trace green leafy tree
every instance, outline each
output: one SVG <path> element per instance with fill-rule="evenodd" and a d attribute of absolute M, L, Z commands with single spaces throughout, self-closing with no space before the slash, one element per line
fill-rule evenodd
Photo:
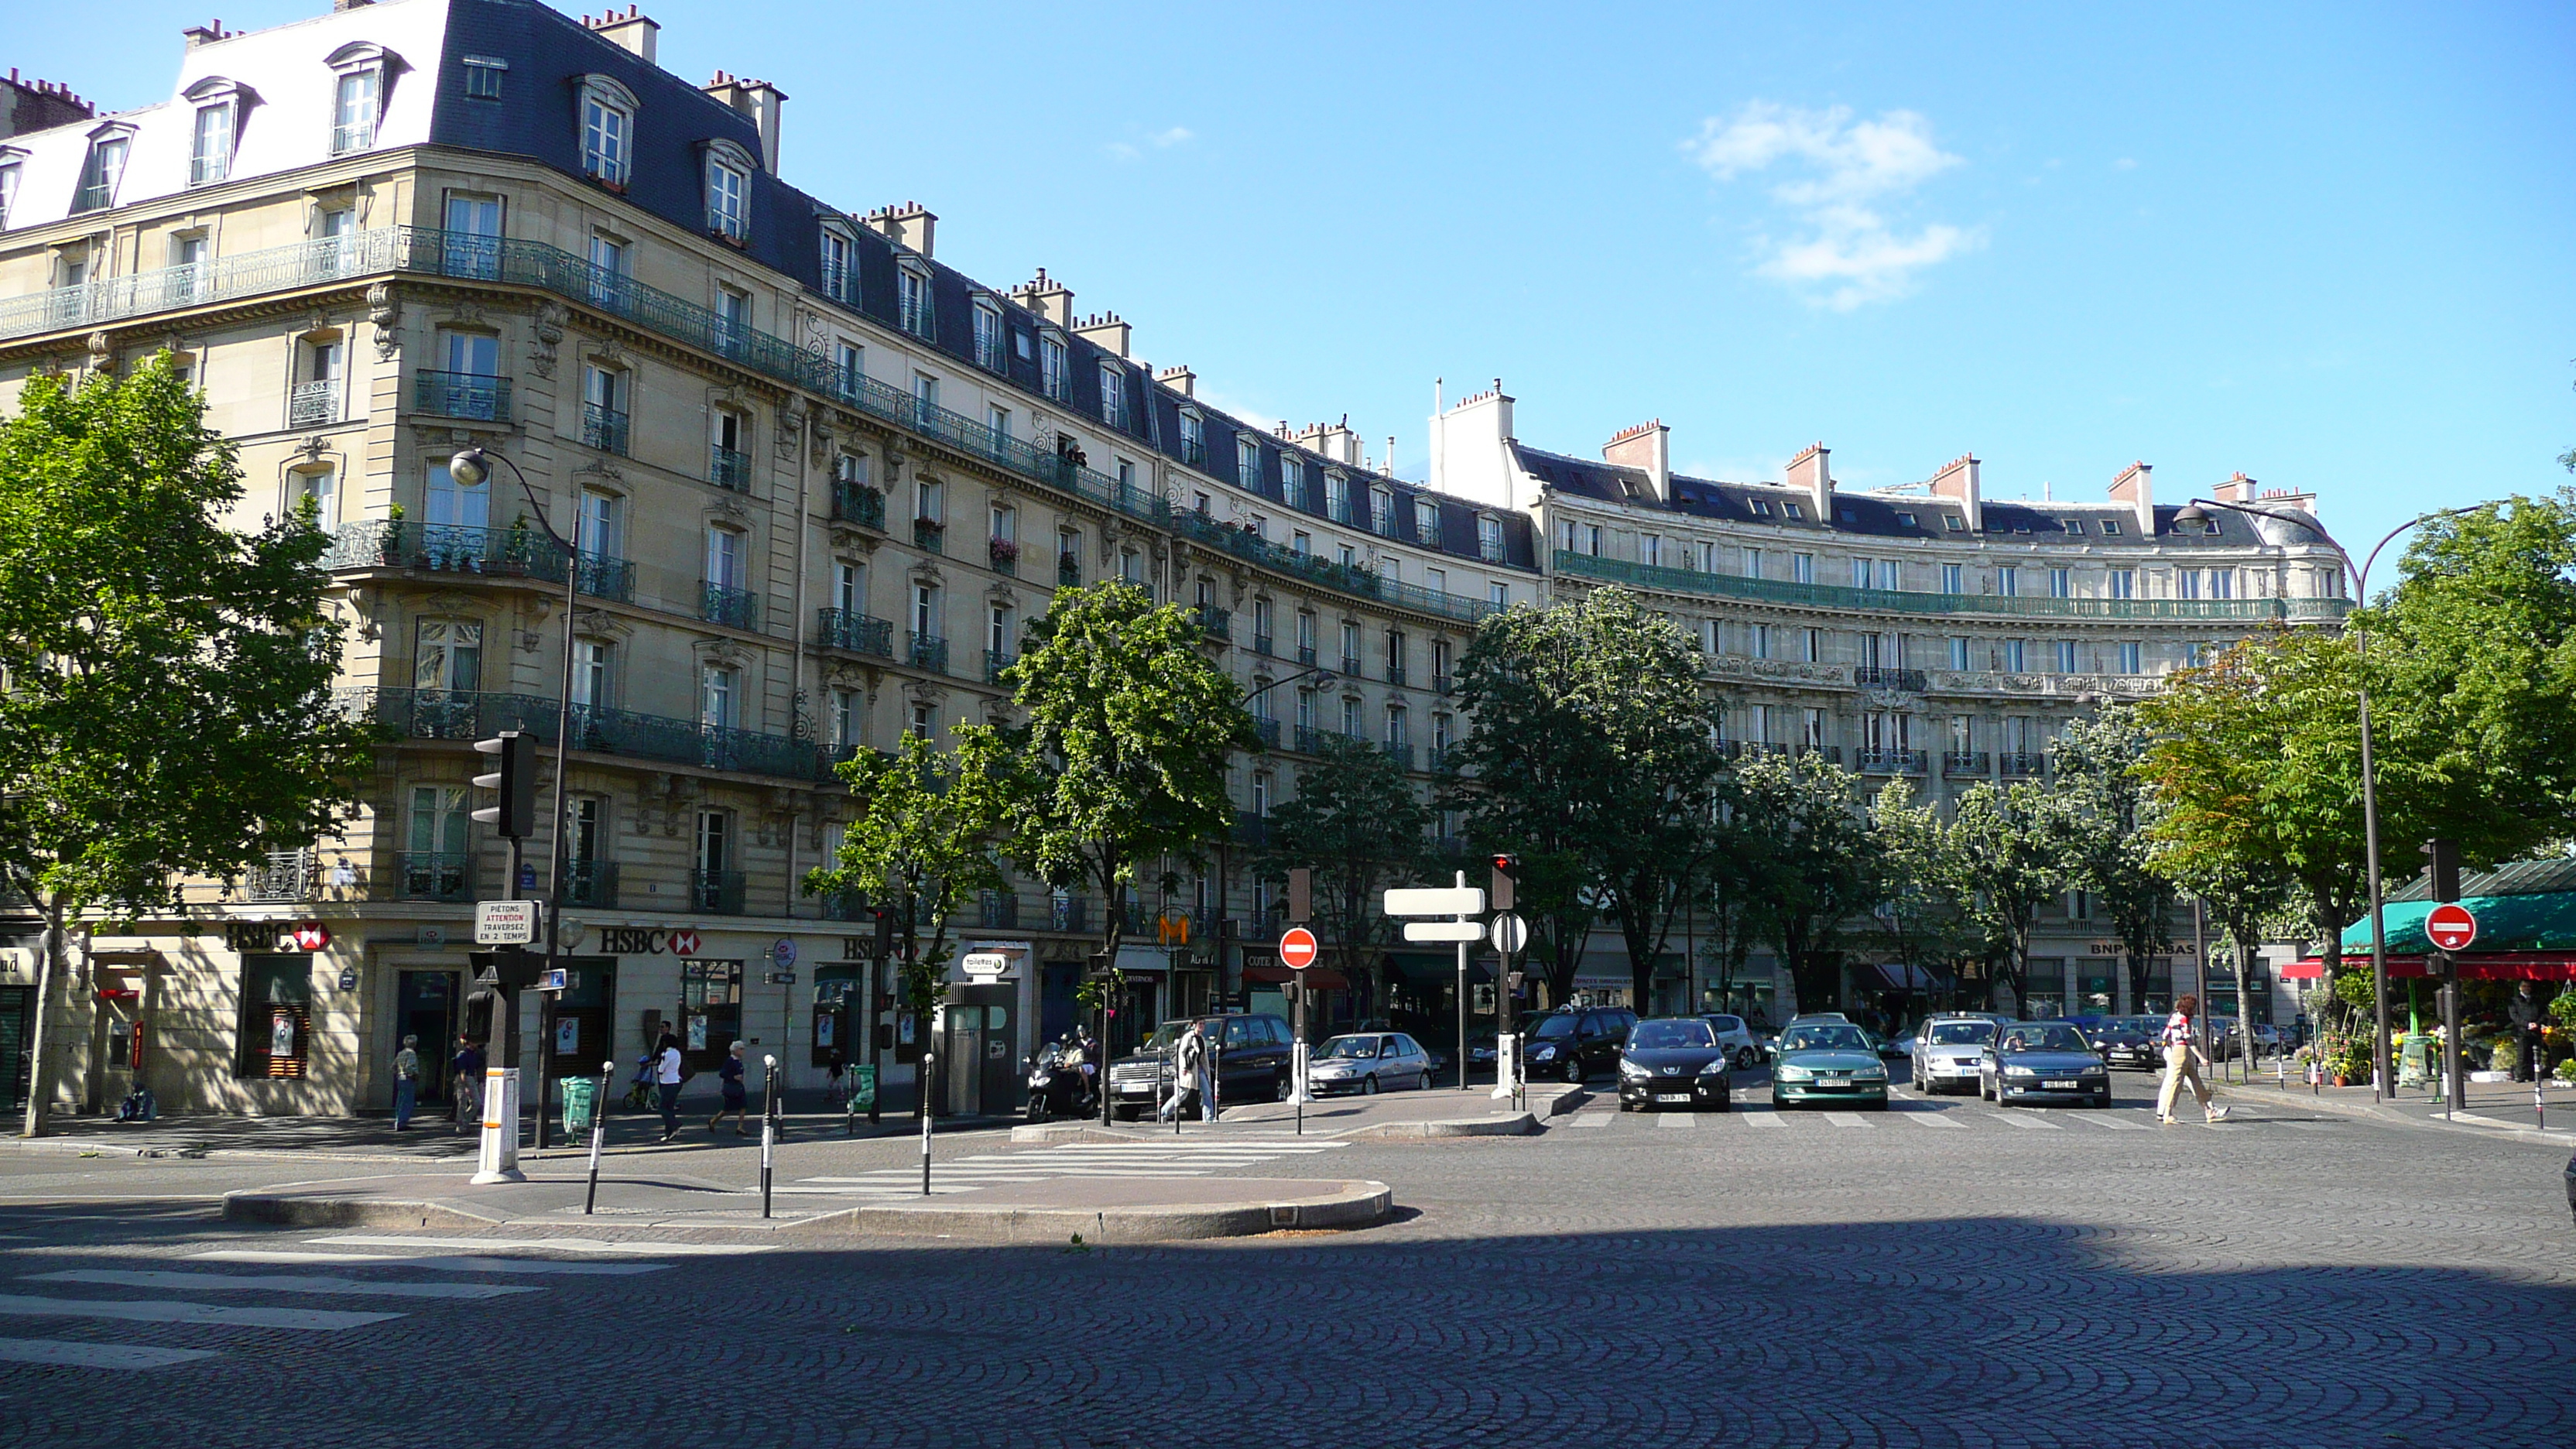
<path fill-rule="evenodd" d="M 1768 901 L 1761 907 L 1759 931 L 1791 971 L 1801 1010 L 1820 1009 L 1838 999 L 1842 963 L 1849 944 L 1847 926 L 1882 898 L 1884 859 L 1855 800 L 1856 775 L 1813 754 L 1798 758 L 1767 754 L 1740 761 L 1735 774 L 1736 807 L 1752 835 L 1752 845 L 1768 863 Z"/>
<path fill-rule="evenodd" d="M 1518 852 L 1523 861 L 1522 903 L 1550 960 L 1551 1000 L 1565 1000 L 1594 924 L 1606 913 L 1616 920 L 1628 949 L 1638 1001 L 1648 1000 L 1653 967 L 1711 854 L 1707 828 L 1721 771 L 1713 742 L 1715 720 L 1686 637 L 1619 588 L 1602 588 L 1542 609 L 1520 609 L 1487 618 L 1460 663 L 1459 694 L 1473 724 L 1457 752 L 1457 802 L 1480 848 Z"/>
<path fill-rule="evenodd" d="M 1871 805 L 1868 825 L 1881 859 L 1882 896 L 1869 917 L 1883 947 L 1901 961 L 1927 968 L 1944 968 L 1960 979 L 1986 959 L 1987 935 L 1974 916 L 1975 863 L 1958 857 L 1936 801 L 1916 801 L 1913 783 L 1901 777 L 1890 780 Z"/>
<path fill-rule="evenodd" d="M 844 830 L 833 867 L 816 869 L 805 880 L 809 893 L 863 892 L 873 901 L 896 911 L 900 966 L 895 995 L 899 1008 L 927 1014 L 945 998 L 953 919 L 962 905 L 1006 884 L 995 860 L 994 843 L 1002 815 L 1001 781 L 990 731 L 970 726 L 958 749 L 942 759 L 925 736 L 906 732 L 893 755 L 864 750 L 837 768 L 859 811 Z M 924 1094 L 915 1111 L 927 1108 Z"/>
<path fill-rule="evenodd" d="M 1744 971 L 1753 947 L 1761 941 L 1769 907 L 1775 896 L 1775 876 L 1780 864 L 1770 855 L 1769 842 L 1730 779 L 1727 799 L 1720 807 L 1711 826 L 1711 848 L 1700 884 L 1699 961 L 1709 970 L 1720 999 L 1732 1002 L 1735 982 Z"/>
<path fill-rule="evenodd" d="M 1054 888 L 1098 890 L 1103 901 L 1102 950 L 1113 964 L 1126 927 L 1125 898 L 1143 870 L 1170 856 L 1186 856 L 1232 829 L 1232 808 L 1224 777 L 1232 752 L 1261 747 L 1238 690 L 1201 652 L 1202 630 L 1179 606 L 1157 606 L 1143 589 L 1117 580 L 1058 591 L 1048 614 L 1030 624 L 1021 657 L 1000 675 L 1025 723 L 1005 734 L 980 727 L 960 731 L 969 748 L 986 752 L 996 778 L 1005 782 L 1004 850 L 1015 863 Z"/>
<path fill-rule="evenodd" d="M 1382 892 L 1390 886 L 1413 881 L 1424 875 L 1430 812 L 1395 757 L 1363 740 L 1326 735 L 1316 761 L 1299 773 L 1296 797 L 1274 807 L 1268 821 L 1264 868 L 1276 880 L 1297 867 L 1312 871 L 1315 914 L 1340 965 L 1372 1004 L 1384 1000 L 1376 970 L 1396 926 L 1381 910 Z"/>
<path fill-rule="evenodd" d="M 1970 905 L 1971 917 L 1984 930 L 1995 971 L 1989 981 L 1999 979 L 2012 990 L 2017 1018 L 2028 1015 L 2028 944 L 2037 908 L 2068 890 L 2070 876 L 2063 816 L 2048 786 L 2038 781 L 2020 781 L 2001 786 L 1985 781 L 1971 786 L 1958 800 L 1948 832 L 1952 856 L 1973 868 L 1975 887 Z"/>
<path fill-rule="evenodd" d="M 42 1132 L 52 1094 L 53 1000 L 66 978 L 65 929 L 85 912 L 123 918 L 176 904 L 179 875 L 229 876 L 257 864 L 268 850 L 306 848 L 344 823 L 369 760 L 369 732 L 330 707 L 343 634 L 324 597 L 328 578 L 317 566 L 326 543 L 308 507 L 247 534 L 225 526 L 242 493 L 233 447 L 203 423 L 202 402 L 161 355 L 125 378 L 96 374 L 75 390 L 55 375 L 28 378 L 15 415 L 0 421 L 0 746 L 0 886 L 32 903 L 46 924 L 26 1133 Z"/>
<path fill-rule="evenodd" d="M 2057 788 L 2058 819 L 2064 824 L 2067 872 L 2075 888 L 2089 892 L 2109 919 L 2121 944 L 2132 1005 L 2144 1001 L 2154 958 L 2171 948 L 2170 920 L 2176 892 L 2170 879 L 2152 866 L 2153 842 L 2141 828 L 2147 785 L 2137 771 L 2153 740 L 2132 707 L 2114 705 L 2068 723 L 2053 746 L 2051 764 Z"/>

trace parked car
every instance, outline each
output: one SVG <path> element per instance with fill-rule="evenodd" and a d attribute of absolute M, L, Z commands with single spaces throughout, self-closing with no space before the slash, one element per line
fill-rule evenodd
<path fill-rule="evenodd" d="M 2162 1020 L 2143 1016 L 2103 1016 L 2084 1031 L 2089 1044 L 2111 1067 L 2130 1066 L 2156 1072 L 2161 1066 L 2161 1049 L 2159 1044 Z"/>
<path fill-rule="evenodd" d="M 1272 1014 L 1232 1014 L 1165 1021 L 1135 1052 L 1110 1064 L 1109 1084 L 1114 1114 L 1121 1120 L 1132 1120 L 1145 1111 L 1158 1108 L 1170 1085 L 1172 1051 L 1182 1035 L 1194 1024 L 1205 1024 L 1217 1044 L 1219 1105 L 1286 1100 L 1289 1094 L 1292 1034 L 1285 1020 Z"/>
<path fill-rule="evenodd" d="M 1641 1019 L 1629 1030 L 1618 1055 L 1619 1106 L 1622 1111 L 1659 1109 L 1665 1107 L 1731 1111 L 1731 1054 L 1705 1017 Z"/>
<path fill-rule="evenodd" d="M 1727 1049 L 1730 1062 L 1736 1069 L 1748 1069 L 1768 1059 L 1769 1054 L 1766 1042 L 1757 1036 L 1741 1016 L 1723 1013 L 1710 1013 L 1701 1017 L 1711 1028 L 1720 1044 Z"/>
<path fill-rule="evenodd" d="M 1888 1072 L 1863 1030 L 1846 1022 L 1793 1023 L 1782 1032 L 1772 1072 L 1774 1107 L 1851 1104 L 1885 1108 L 1888 1094 Z"/>
<path fill-rule="evenodd" d="M 1435 1067 L 1429 1054 L 1408 1033 L 1347 1033 L 1327 1040 L 1309 1053 L 1308 1088 L 1310 1095 L 1321 1096 L 1345 1093 L 1372 1095 L 1381 1091 L 1413 1088 L 1430 1089 Z"/>
<path fill-rule="evenodd" d="M 1634 1012 L 1620 1008 L 1590 1008 L 1548 1012 L 1530 1022 L 1525 1043 L 1529 1061 L 1524 1073 L 1530 1077 L 1556 1076 L 1575 1084 L 1594 1074 L 1610 1069 L 1629 1028 L 1639 1019 Z"/>
<path fill-rule="evenodd" d="M 1983 1050 L 1994 1039 L 1998 1024 L 1983 1017 L 1938 1016 L 1927 1019 L 1920 1029 L 1917 1048 L 1913 1056 L 1913 1081 L 1917 1090 L 1930 1096 L 1968 1090 L 1978 1084 Z"/>
<path fill-rule="evenodd" d="M 1998 1029 L 1994 1042 L 1985 1049 L 1980 1062 L 1980 1098 L 2001 1103 L 2068 1101 L 2104 1108 L 2112 1104 L 2108 1064 L 2090 1048 L 2080 1029 L 2065 1021 L 2019 1022 Z"/>
<path fill-rule="evenodd" d="M 2218 1060 L 2232 1060 L 2242 1051 L 2242 1034 L 2234 1018 L 2211 1017 L 2208 1022 L 2212 1053 Z M 2277 1055 L 2281 1049 L 2282 1033 L 2270 1024 L 2257 1022 L 2253 1029 L 2255 1042 L 2254 1057 L 2258 1060 L 2267 1056 Z"/>

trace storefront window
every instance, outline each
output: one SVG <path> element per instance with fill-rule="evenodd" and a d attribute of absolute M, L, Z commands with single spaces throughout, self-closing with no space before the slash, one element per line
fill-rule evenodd
<path fill-rule="evenodd" d="M 312 971 L 310 955 L 244 955 L 236 1077 L 243 1079 L 303 1079 L 306 1075 L 311 1033 Z"/>
<path fill-rule="evenodd" d="M 721 1064 L 731 1045 L 740 1036 L 743 968 L 741 960 L 686 960 L 682 961 L 682 1049 L 692 1069 L 709 1071 Z"/>

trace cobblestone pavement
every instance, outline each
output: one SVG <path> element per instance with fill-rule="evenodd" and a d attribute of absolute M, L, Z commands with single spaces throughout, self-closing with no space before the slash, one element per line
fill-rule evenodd
<path fill-rule="evenodd" d="M 0 1175 L 0 1445 L 1224 1445 L 1641 1444 L 2530 1446 L 2576 1443 L 2576 1251 L 2551 1144 L 2248 1104 L 2225 1126 L 2152 1127 L 2139 1078 L 2122 1078 L 2123 1106 L 2107 1113 L 1899 1100 L 1888 1113 L 1771 1113 L 1757 1090 L 1734 1115 L 1649 1117 L 1592 1108 L 1539 1137 L 1346 1146 L 1331 1170 L 1392 1182 L 1406 1219 L 1372 1231 L 1087 1252 L 584 1226 L 468 1235 L 245 1230 L 210 1220 L 201 1195 L 258 1179 L 254 1167 L 216 1162 L 8 1160 Z M 854 1162 L 906 1144 L 852 1143 Z M 984 1133 L 954 1151 L 1007 1152 Z"/>

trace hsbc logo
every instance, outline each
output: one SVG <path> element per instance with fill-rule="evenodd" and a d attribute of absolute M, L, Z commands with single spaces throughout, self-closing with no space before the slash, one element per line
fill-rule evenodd
<path fill-rule="evenodd" d="M 601 927 L 601 951 L 611 955 L 656 955 L 667 954 L 683 957 L 694 957 L 702 947 L 701 934 L 694 928 L 676 929 Z"/>

